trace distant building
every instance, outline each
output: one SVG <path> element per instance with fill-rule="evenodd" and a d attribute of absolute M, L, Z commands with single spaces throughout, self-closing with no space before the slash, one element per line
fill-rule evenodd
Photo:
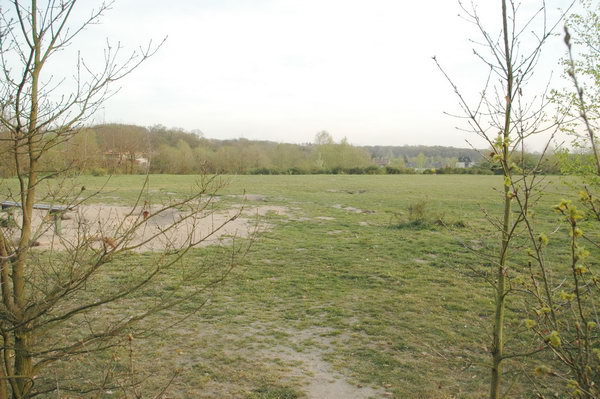
<path fill-rule="evenodd" d="M 149 163 L 149 159 L 148 159 L 146 154 L 139 152 L 134 153 L 128 152 L 121 152 L 110 150 L 103 153 L 103 157 L 107 160 L 116 161 L 117 163 L 121 163 L 126 161 L 133 162 L 139 165 L 145 165 Z"/>
<path fill-rule="evenodd" d="M 140 156 L 135 159 L 135 162 L 139 165 L 140 165 L 144 166 L 149 164 L 149 159 L 145 157 Z"/>
<path fill-rule="evenodd" d="M 124 168 L 128 173 L 132 173 L 135 171 L 148 171 L 150 166 L 150 160 L 147 154 L 140 152 L 126 152 L 110 150 L 103 153 L 104 167 L 111 168 Z"/>
<path fill-rule="evenodd" d="M 468 168 L 472 166 L 473 166 L 474 163 L 472 161 L 470 157 L 466 156 L 462 156 L 458 158 L 458 162 L 456 162 L 455 167 L 458 168 Z"/>

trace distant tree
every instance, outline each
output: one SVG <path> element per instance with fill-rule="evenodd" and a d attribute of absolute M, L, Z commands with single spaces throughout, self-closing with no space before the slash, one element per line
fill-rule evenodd
<path fill-rule="evenodd" d="M 395 168 L 399 168 L 401 169 L 406 167 L 406 163 L 405 162 L 404 157 L 397 157 L 399 158 L 395 158 L 391 159 L 389 167 L 390 166 Z"/>
<path fill-rule="evenodd" d="M 199 173 L 216 173 L 215 162 L 215 152 L 209 147 L 202 145 L 197 147 L 193 150 L 194 152 L 195 165 L 194 170 Z"/>
<path fill-rule="evenodd" d="M 314 141 L 316 145 L 326 145 L 333 144 L 334 142 L 333 137 L 326 131 L 320 131 L 315 137 Z"/>
<path fill-rule="evenodd" d="M 371 160 L 367 152 L 360 148 L 352 145 L 348 142 L 347 138 L 344 137 L 339 144 L 335 146 L 335 151 L 336 157 L 330 161 L 332 167 L 336 167 L 346 169 L 353 167 L 366 167 L 372 165 Z"/>
<path fill-rule="evenodd" d="M 451 158 L 445 158 L 444 161 L 444 167 L 453 168 L 455 168 L 457 163 L 458 161 L 459 163 L 459 158 L 453 157 L 449 157 Z"/>
<path fill-rule="evenodd" d="M 188 143 L 182 140 L 178 141 L 176 149 L 177 161 L 176 173 L 181 174 L 189 174 L 194 171 L 195 163 L 193 152 Z"/>
<path fill-rule="evenodd" d="M 271 149 L 270 158 L 273 165 L 282 172 L 294 167 L 305 169 L 309 169 L 312 165 L 311 155 L 312 156 L 311 150 L 307 147 L 304 147 L 293 144 L 286 144 L 280 143 Z"/>
<path fill-rule="evenodd" d="M 363 167 L 373 165 L 367 152 L 360 148 L 353 146 L 348 142 L 347 138 L 343 138 L 340 143 L 336 143 L 331 135 L 324 131 L 317 134 L 315 141 L 315 155 L 316 157 L 315 164 L 319 169 L 323 169 L 341 171 L 354 167 Z"/>
<path fill-rule="evenodd" d="M 420 152 L 414 160 L 414 163 L 416 167 L 421 169 L 425 168 L 427 162 L 427 158 L 424 154 L 423 152 Z"/>
<path fill-rule="evenodd" d="M 166 144 L 161 144 L 153 153 L 151 164 L 151 173 L 159 173 L 172 174 L 177 173 L 177 162 L 178 156 L 176 148 L 170 146 Z"/>

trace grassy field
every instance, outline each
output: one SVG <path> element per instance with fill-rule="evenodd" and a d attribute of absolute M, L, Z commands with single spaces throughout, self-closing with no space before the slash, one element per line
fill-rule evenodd
<path fill-rule="evenodd" d="M 220 193 L 223 204 L 239 204 L 243 193 L 253 194 L 247 204 L 286 206 L 287 216 L 268 214 L 264 219 L 273 226 L 257 238 L 245 260 L 211 296 L 211 303 L 179 325 L 135 341 L 138 367 L 153 376 L 147 383 L 148 388 L 162 384 L 176 368 L 182 370 L 168 392 L 172 398 L 280 398 L 327 397 L 323 392 L 340 392 L 340 397 L 449 398 L 480 398 L 487 393 L 488 369 L 489 317 L 492 311 L 492 289 L 473 272 L 489 270 L 490 262 L 465 248 L 469 246 L 494 254 L 498 235 L 485 219 L 485 210 L 492 217 L 499 214 L 501 178 L 494 176 L 421 175 L 339 176 L 234 176 Z M 138 176 L 117 176 L 110 179 L 86 177 L 77 181 L 89 190 L 102 188 L 94 203 L 132 204 L 142 179 Z M 155 199 L 182 196 L 193 189 L 194 176 L 158 176 L 150 177 L 148 195 Z M 547 196 L 540 201 L 538 218 L 549 228 L 556 218 L 549 209 L 569 192 L 556 178 L 550 178 Z M 533 397 L 526 375 L 533 363 L 510 363 L 510 379 L 516 381 L 510 397 Z M 508 346 L 526 343 L 527 332 L 521 327 L 520 304 L 513 303 L 510 318 L 516 332 Z M 217 262 L 225 254 L 219 247 L 193 250 L 187 262 Z M 426 223 L 410 223 L 409 206 L 424 201 Z M 132 255 L 132 262 L 142 262 L 151 254 Z M 169 311 L 171 316 L 186 312 L 186 305 Z"/>

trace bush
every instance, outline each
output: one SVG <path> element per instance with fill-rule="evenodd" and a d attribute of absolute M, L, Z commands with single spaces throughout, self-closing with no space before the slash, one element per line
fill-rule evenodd
<path fill-rule="evenodd" d="M 439 168 L 435 169 L 435 174 L 459 174 L 480 175 L 489 175 L 494 174 L 492 170 L 480 167 L 461 168 L 445 167 L 443 168 Z"/>
<path fill-rule="evenodd" d="M 360 174 L 364 174 L 365 172 L 363 168 L 357 167 L 352 167 L 354 168 L 349 168 L 345 171 L 349 174 L 354 174 L 352 175 Z"/>
<path fill-rule="evenodd" d="M 308 170 L 307 172 L 305 169 L 297 167 L 293 167 L 288 169 L 288 174 L 293 175 L 301 175 L 308 174 Z"/>
<path fill-rule="evenodd" d="M 386 171 L 384 169 L 378 166 L 373 165 L 365 168 L 364 169 L 364 173 L 373 175 L 376 174 L 382 174 Z"/>
<path fill-rule="evenodd" d="M 90 170 L 90 174 L 93 176 L 98 176 L 96 177 L 105 176 L 108 174 L 108 170 L 104 168 L 94 168 Z"/>
<path fill-rule="evenodd" d="M 428 219 L 428 201 L 424 200 L 419 200 L 415 202 L 410 204 L 407 209 L 408 211 L 408 222 L 413 225 L 422 225 L 427 223 Z"/>
<path fill-rule="evenodd" d="M 448 219 L 442 214 L 432 211 L 428 200 L 420 199 L 409 204 L 407 208 L 408 213 L 407 218 L 402 217 L 397 213 L 393 214 L 392 220 L 396 219 L 396 223 L 391 223 L 392 227 L 400 229 L 436 229 L 440 227 L 449 228 L 464 228 L 468 226 L 465 221 L 461 219 Z"/>
<path fill-rule="evenodd" d="M 276 168 L 268 168 L 265 167 L 261 168 L 257 168 L 249 170 L 247 173 L 253 175 L 277 175 L 282 174 L 282 171 Z"/>

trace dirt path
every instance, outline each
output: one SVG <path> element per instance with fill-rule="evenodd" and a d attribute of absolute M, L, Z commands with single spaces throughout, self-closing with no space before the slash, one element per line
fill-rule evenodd
<path fill-rule="evenodd" d="M 321 335 L 320 329 L 308 329 L 310 330 L 298 331 L 294 330 L 288 331 L 293 346 L 302 347 L 301 351 L 296 350 L 289 346 L 283 345 L 268 349 L 271 356 L 281 359 L 287 363 L 290 369 L 287 374 L 294 380 L 298 379 L 305 382 L 299 390 L 303 391 L 307 399 L 372 399 L 387 398 L 391 395 L 382 388 L 378 389 L 349 382 L 346 376 L 334 369 L 333 365 L 324 359 L 330 350 L 331 344 L 330 339 Z M 317 344 L 306 346 L 301 343 L 308 340 Z"/>
<path fill-rule="evenodd" d="M 323 360 L 318 353 L 302 353 L 296 352 L 295 359 L 302 362 L 301 368 L 307 376 L 308 383 L 304 389 L 308 399 L 337 399 L 341 398 L 356 399 L 383 398 L 384 392 L 368 387 L 361 387 L 349 383 L 343 375 L 333 370 L 332 365 Z"/>

